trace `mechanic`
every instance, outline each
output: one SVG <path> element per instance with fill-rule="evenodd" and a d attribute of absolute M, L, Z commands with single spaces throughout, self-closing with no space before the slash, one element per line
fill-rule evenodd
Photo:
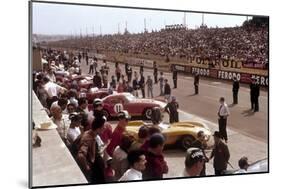
<path fill-rule="evenodd" d="M 200 174 L 204 166 L 205 162 L 205 155 L 201 149 L 200 148 L 196 148 L 192 147 L 187 150 L 185 160 L 185 168 L 183 173 L 183 177 L 201 176 Z"/>
<path fill-rule="evenodd" d="M 179 117 L 178 110 L 179 106 L 175 96 L 172 96 L 171 101 L 168 103 L 167 104 L 165 107 L 165 111 L 169 114 L 169 118 L 170 124 L 174 123 L 175 122 L 179 122 Z"/>
<path fill-rule="evenodd" d="M 214 157 L 213 165 L 215 173 L 215 175 L 222 175 L 227 168 L 227 165 L 230 158 L 230 155 L 228 147 L 221 139 L 222 138 L 220 132 L 216 131 L 215 131 L 213 135 L 215 144 L 212 151 L 210 156 L 209 159 L 210 160 Z"/>
<path fill-rule="evenodd" d="M 126 130 L 126 127 L 130 118 L 131 118 L 128 112 L 129 111 L 124 110 L 118 113 L 118 117 L 119 121 L 112 135 L 112 138 L 109 144 L 106 149 L 107 154 L 112 157 L 114 149 L 120 144 L 122 135 Z"/>
<path fill-rule="evenodd" d="M 227 118 L 230 114 L 227 104 L 226 105 L 224 97 L 221 97 L 219 101 L 220 102 L 220 106 L 218 112 L 218 117 L 219 131 L 222 137 L 222 139 L 224 139 L 227 144 L 228 139 L 226 127 L 227 125 Z"/>
<path fill-rule="evenodd" d="M 238 96 L 239 86 L 239 82 L 235 76 L 233 78 L 233 86 L 232 90 L 233 96 L 233 104 L 238 104 Z"/>

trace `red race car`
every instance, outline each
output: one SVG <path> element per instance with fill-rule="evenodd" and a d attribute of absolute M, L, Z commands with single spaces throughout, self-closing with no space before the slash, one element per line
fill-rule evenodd
<path fill-rule="evenodd" d="M 156 100 L 150 99 L 139 99 L 134 96 L 130 93 L 116 93 L 118 94 L 113 94 L 106 97 L 102 99 L 104 110 L 107 117 L 116 117 L 118 113 L 119 112 L 123 110 L 127 110 L 132 117 L 135 116 L 142 116 L 144 120 L 145 119 L 151 119 L 152 108 L 157 107 L 159 107 L 163 109 L 165 107 L 165 103 Z"/>
<path fill-rule="evenodd" d="M 81 89 L 90 89 L 93 85 L 93 83 L 92 76 L 88 75 L 78 75 L 74 74 L 66 78 L 64 78 L 63 83 L 67 89 L 74 88 L 75 88 L 79 91 Z"/>
<path fill-rule="evenodd" d="M 95 87 L 96 88 L 92 88 L 86 92 L 84 93 L 86 93 L 86 97 L 88 101 L 89 104 L 88 107 L 89 110 L 92 110 L 92 104 L 95 99 L 98 98 L 102 99 L 103 98 L 111 94 L 109 90 L 110 89 L 105 88 L 101 88 L 99 89 Z M 118 92 L 114 91 L 113 90 L 113 94 L 115 94 Z"/>

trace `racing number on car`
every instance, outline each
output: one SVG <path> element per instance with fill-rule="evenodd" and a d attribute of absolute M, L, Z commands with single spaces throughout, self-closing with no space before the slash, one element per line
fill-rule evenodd
<path fill-rule="evenodd" d="M 120 103 L 118 103 L 114 105 L 114 111 L 117 113 L 123 110 L 123 105 Z"/>

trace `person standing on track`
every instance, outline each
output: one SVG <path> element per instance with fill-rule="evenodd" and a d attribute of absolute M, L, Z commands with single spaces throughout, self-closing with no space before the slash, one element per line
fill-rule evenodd
<path fill-rule="evenodd" d="M 116 73 L 117 82 L 119 82 L 121 75 L 121 70 L 119 65 L 117 62 L 116 66 L 115 75 Z"/>
<path fill-rule="evenodd" d="M 129 82 L 131 82 L 132 76 L 132 69 L 130 65 L 128 65 L 127 72 L 127 78 Z"/>
<path fill-rule="evenodd" d="M 158 70 L 155 60 L 153 64 L 154 69 L 153 73 L 154 77 L 154 81 L 156 85 L 158 82 Z"/>
<path fill-rule="evenodd" d="M 143 72 L 140 72 L 140 77 L 139 84 L 142 94 L 142 98 L 145 98 L 145 79 L 143 75 Z"/>
<path fill-rule="evenodd" d="M 160 88 L 160 96 L 163 96 L 164 94 L 163 90 L 164 86 L 164 79 L 163 72 L 160 72 L 159 84 Z"/>
<path fill-rule="evenodd" d="M 219 101 L 220 102 L 220 106 L 218 112 L 218 117 L 219 131 L 222 139 L 224 139 L 227 144 L 227 142 L 228 140 L 226 128 L 227 122 L 227 118 L 230 114 L 227 104 L 226 105 L 224 97 L 221 97 Z"/>
<path fill-rule="evenodd" d="M 258 112 L 259 110 L 259 100 L 258 100 L 260 93 L 260 87 L 258 83 L 258 82 L 257 80 L 254 84 L 253 89 L 253 93 L 254 107 L 254 112 Z"/>
<path fill-rule="evenodd" d="M 195 94 L 199 94 L 199 74 L 197 71 L 194 76 L 194 82 Z"/>
<path fill-rule="evenodd" d="M 173 80 L 175 90 L 177 87 L 177 76 L 178 74 L 176 69 L 174 67 L 173 70 Z"/>
<path fill-rule="evenodd" d="M 153 98 L 153 79 L 152 81 L 151 76 L 148 76 L 146 83 L 147 87 L 147 96 L 151 98 Z"/>
<path fill-rule="evenodd" d="M 230 155 L 228 147 L 221 139 L 221 137 L 220 132 L 216 131 L 215 131 L 213 135 L 215 143 L 214 147 L 209 158 L 210 161 L 214 156 L 213 164 L 215 175 L 222 175 L 227 168 L 227 165 L 229 161 L 230 157 Z"/>
<path fill-rule="evenodd" d="M 232 90 L 233 94 L 233 104 L 238 104 L 238 96 L 239 86 L 239 82 L 236 77 L 233 77 L 233 86 Z"/>
<path fill-rule="evenodd" d="M 164 97 L 167 102 L 170 100 L 171 93 L 171 89 L 167 79 L 165 79 L 164 82 L 165 82 L 164 89 Z"/>
<path fill-rule="evenodd" d="M 170 124 L 174 123 L 175 122 L 179 122 L 179 116 L 178 111 L 179 105 L 177 101 L 176 102 L 176 97 L 174 96 L 172 96 L 171 102 L 167 103 L 167 105 L 165 107 L 165 111 L 169 114 L 169 118 Z"/>

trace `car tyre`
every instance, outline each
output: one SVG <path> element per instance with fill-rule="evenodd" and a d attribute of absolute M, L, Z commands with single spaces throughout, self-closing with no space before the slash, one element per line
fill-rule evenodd
<path fill-rule="evenodd" d="M 180 141 L 181 147 L 183 150 L 188 150 L 186 149 L 190 148 L 195 139 L 193 136 L 189 135 L 185 135 L 185 137 L 184 135 Z"/>

